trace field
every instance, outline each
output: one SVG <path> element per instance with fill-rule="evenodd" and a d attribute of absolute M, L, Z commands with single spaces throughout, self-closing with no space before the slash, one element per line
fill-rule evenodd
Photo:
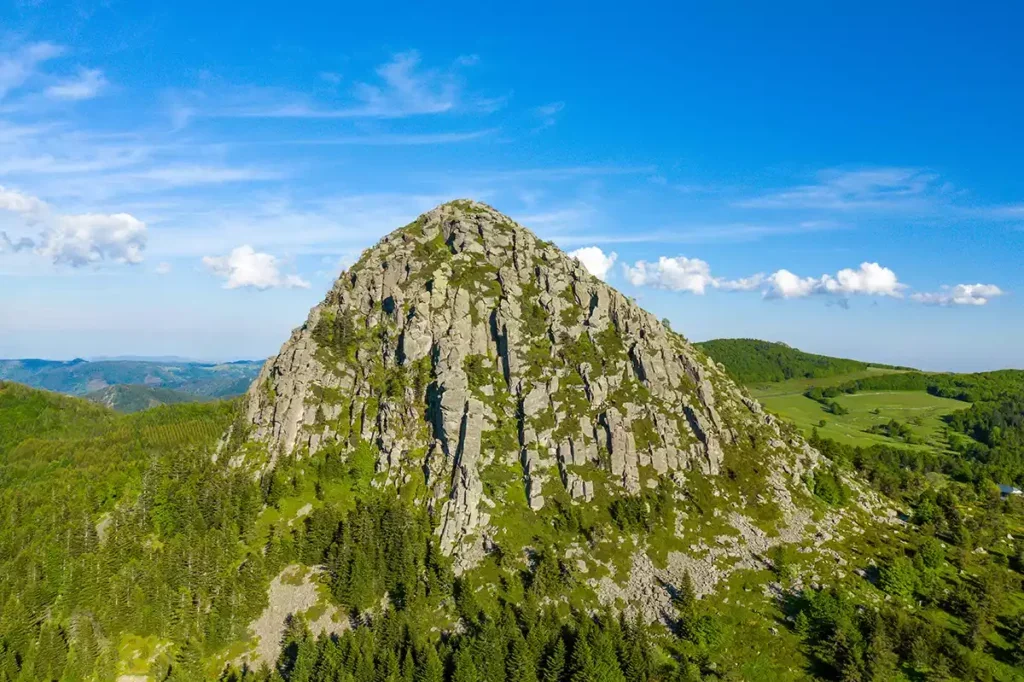
<path fill-rule="evenodd" d="M 793 422 L 807 434 L 815 427 L 821 435 L 849 445 L 866 446 L 877 444 L 901 445 L 909 447 L 936 447 L 942 449 L 947 448 L 942 417 L 956 411 L 970 407 L 970 403 L 933 396 L 924 391 L 896 391 L 861 393 L 839 396 L 834 400 L 848 410 L 848 414 L 839 416 L 826 412 L 821 404 L 804 396 L 803 392 L 814 386 L 829 386 L 881 372 L 886 370 L 868 370 L 854 374 L 820 379 L 802 379 L 750 387 L 751 393 L 770 411 Z M 872 426 L 886 423 L 893 419 L 906 424 L 923 442 L 917 445 L 910 445 L 886 436 L 865 432 Z"/>

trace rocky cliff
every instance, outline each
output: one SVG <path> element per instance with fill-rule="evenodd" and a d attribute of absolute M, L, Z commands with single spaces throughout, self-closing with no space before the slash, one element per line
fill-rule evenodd
<path fill-rule="evenodd" d="M 504 506 L 518 504 L 539 515 L 554 497 L 582 505 L 602 503 L 667 484 L 685 496 L 687 476 L 737 480 L 747 492 L 736 496 L 738 505 L 776 504 L 785 515 L 792 506 L 790 490 L 817 457 L 800 439 L 786 434 L 705 355 L 634 302 L 593 276 L 577 261 L 487 205 L 459 200 L 438 207 L 385 237 L 337 280 L 329 293 L 264 368 L 247 396 L 248 439 L 267 446 L 265 459 L 252 463 L 267 469 L 282 455 L 306 457 L 325 449 L 370 448 L 377 459 L 375 485 L 409 489 L 417 501 L 431 508 L 443 550 L 468 567 L 494 544 Z"/>

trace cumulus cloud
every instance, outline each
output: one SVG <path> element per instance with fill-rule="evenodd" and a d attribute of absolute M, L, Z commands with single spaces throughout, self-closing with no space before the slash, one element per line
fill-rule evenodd
<path fill-rule="evenodd" d="M 987 304 L 991 299 L 1004 295 L 1006 293 L 994 284 L 961 284 L 943 287 L 941 291 L 928 293 L 916 293 L 911 295 L 911 299 L 918 302 L 931 305 L 968 305 L 979 306 Z"/>
<path fill-rule="evenodd" d="M 8 211 L 23 215 L 41 214 L 47 210 L 46 204 L 37 198 L 14 190 L 10 190 L 0 186 L 0 210 Z"/>
<path fill-rule="evenodd" d="M 761 274 L 735 280 L 713 277 L 709 263 L 697 258 L 677 257 L 666 257 L 662 256 L 655 264 L 642 260 L 637 262 L 632 266 L 623 266 L 628 281 L 635 286 L 648 286 L 673 291 L 684 291 L 700 295 L 704 294 L 709 287 L 730 291 L 746 291 L 758 288 L 764 279 Z"/>
<path fill-rule="evenodd" d="M 170 263 L 162 262 L 157 265 L 155 269 L 155 273 L 159 275 L 166 275 L 171 273 L 172 267 Z"/>
<path fill-rule="evenodd" d="M 707 287 L 711 286 L 714 280 L 707 262 L 696 258 L 678 257 L 672 258 L 661 256 L 656 264 L 641 260 L 636 262 L 633 266 L 624 266 L 627 279 L 633 286 L 647 286 L 674 291 L 686 291 L 697 294 L 704 294 Z"/>
<path fill-rule="evenodd" d="M 59 217 L 55 226 L 43 233 L 36 252 L 53 260 L 54 264 L 66 264 L 76 267 L 107 261 L 130 264 L 137 264 L 143 261 L 142 252 L 146 245 L 147 231 L 146 224 L 127 213 L 110 214 L 95 214 L 65 215 Z"/>
<path fill-rule="evenodd" d="M 56 263 L 79 267 L 107 261 L 130 264 L 141 263 L 147 238 L 147 227 L 144 222 L 127 213 L 105 214 L 92 213 L 80 214 L 60 214 L 53 211 L 48 204 L 33 196 L 0 187 L 0 210 L 16 213 L 28 226 L 41 227 L 37 241 L 27 237 L 13 239 L 5 232 L 0 235 L 0 243 L 8 250 L 16 252 L 32 249 L 38 254 Z"/>
<path fill-rule="evenodd" d="M 64 80 L 47 88 L 44 93 L 48 98 L 74 101 L 95 98 L 109 83 L 100 69 L 91 69 L 81 68 L 75 78 Z"/>
<path fill-rule="evenodd" d="M 906 286 L 899 282 L 897 275 L 890 269 L 875 263 L 864 262 L 856 269 L 846 268 L 840 271 L 834 276 L 826 274 L 819 277 L 801 277 L 785 269 L 780 269 L 765 279 L 766 286 L 765 298 L 800 298 L 815 294 L 828 294 L 844 297 L 852 295 L 877 295 L 900 298 Z"/>
<path fill-rule="evenodd" d="M 578 260 L 593 275 L 601 280 L 605 280 L 608 273 L 616 261 L 618 255 L 614 252 L 606 255 L 600 247 L 592 246 L 574 250 L 567 255 Z"/>
<path fill-rule="evenodd" d="M 260 290 L 272 288 L 309 288 L 310 284 L 297 275 L 280 273 L 278 258 L 270 254 L 258 252 L 247 244 L 234 249 L 226 256 L 207 256 L 202 259 L 203 264 L 216 275 L 225 279 L 224 288 L 231 289 L 251 287 Z"/>

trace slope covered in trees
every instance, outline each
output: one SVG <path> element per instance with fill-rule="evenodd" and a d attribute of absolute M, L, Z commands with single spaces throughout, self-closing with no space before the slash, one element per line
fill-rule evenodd
<path fill-rule="evenodd" d="M 127 413 L 136 412 L 158 406 L 203 400 L 202 397 L 180 391 L 135 384 L 118 384 L 84 395 L 86 399 L 105 406 L 118 412 Z"/>
<path fill-rule="evenodd" d="M 804 352 L 784 344 L 753 339 L 716 339 L 696 344 L 716 361 L 722 363 L 735 380 L 745 384 L 783 381 L 796 378 L 817 378 L 844 375 L 874 367 L 881 368 L 894 368 L 891 366 L 813 354 Z"/>

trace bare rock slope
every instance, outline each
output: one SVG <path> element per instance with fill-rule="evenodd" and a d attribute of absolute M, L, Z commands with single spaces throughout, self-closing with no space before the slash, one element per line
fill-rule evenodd
<path fill-rule="evenodd" d="M 802 474 L 816 465 L 817 455 L 800 439 L 786 432 L 699 350 L 628 298 L 594 277 L 577 261 L 487 205 L 458 200 L 438 207 L 387 236 L 338 278 L 328 295 L 264 368 L 247 395 L 248 439 L 266 445 L 266 456 L 255 465 L 269 468 L 284 453 L 302 457 L 327 448 L 369 447 L 376 456 L 376 485 L 413 486 L 415 499 L 433 510 L 443 551 L 467 566 L 490 546 L 503 504 L 512 504 L 508 486 L 521 490 L 520 505 L 536 515 L 555 497 L 583 505 L 611 497 L 637 495 L 664 482 L 683 490 L 687 477 L 760 476 L 763 485 L 751 494 L 788 514 Z"/>

